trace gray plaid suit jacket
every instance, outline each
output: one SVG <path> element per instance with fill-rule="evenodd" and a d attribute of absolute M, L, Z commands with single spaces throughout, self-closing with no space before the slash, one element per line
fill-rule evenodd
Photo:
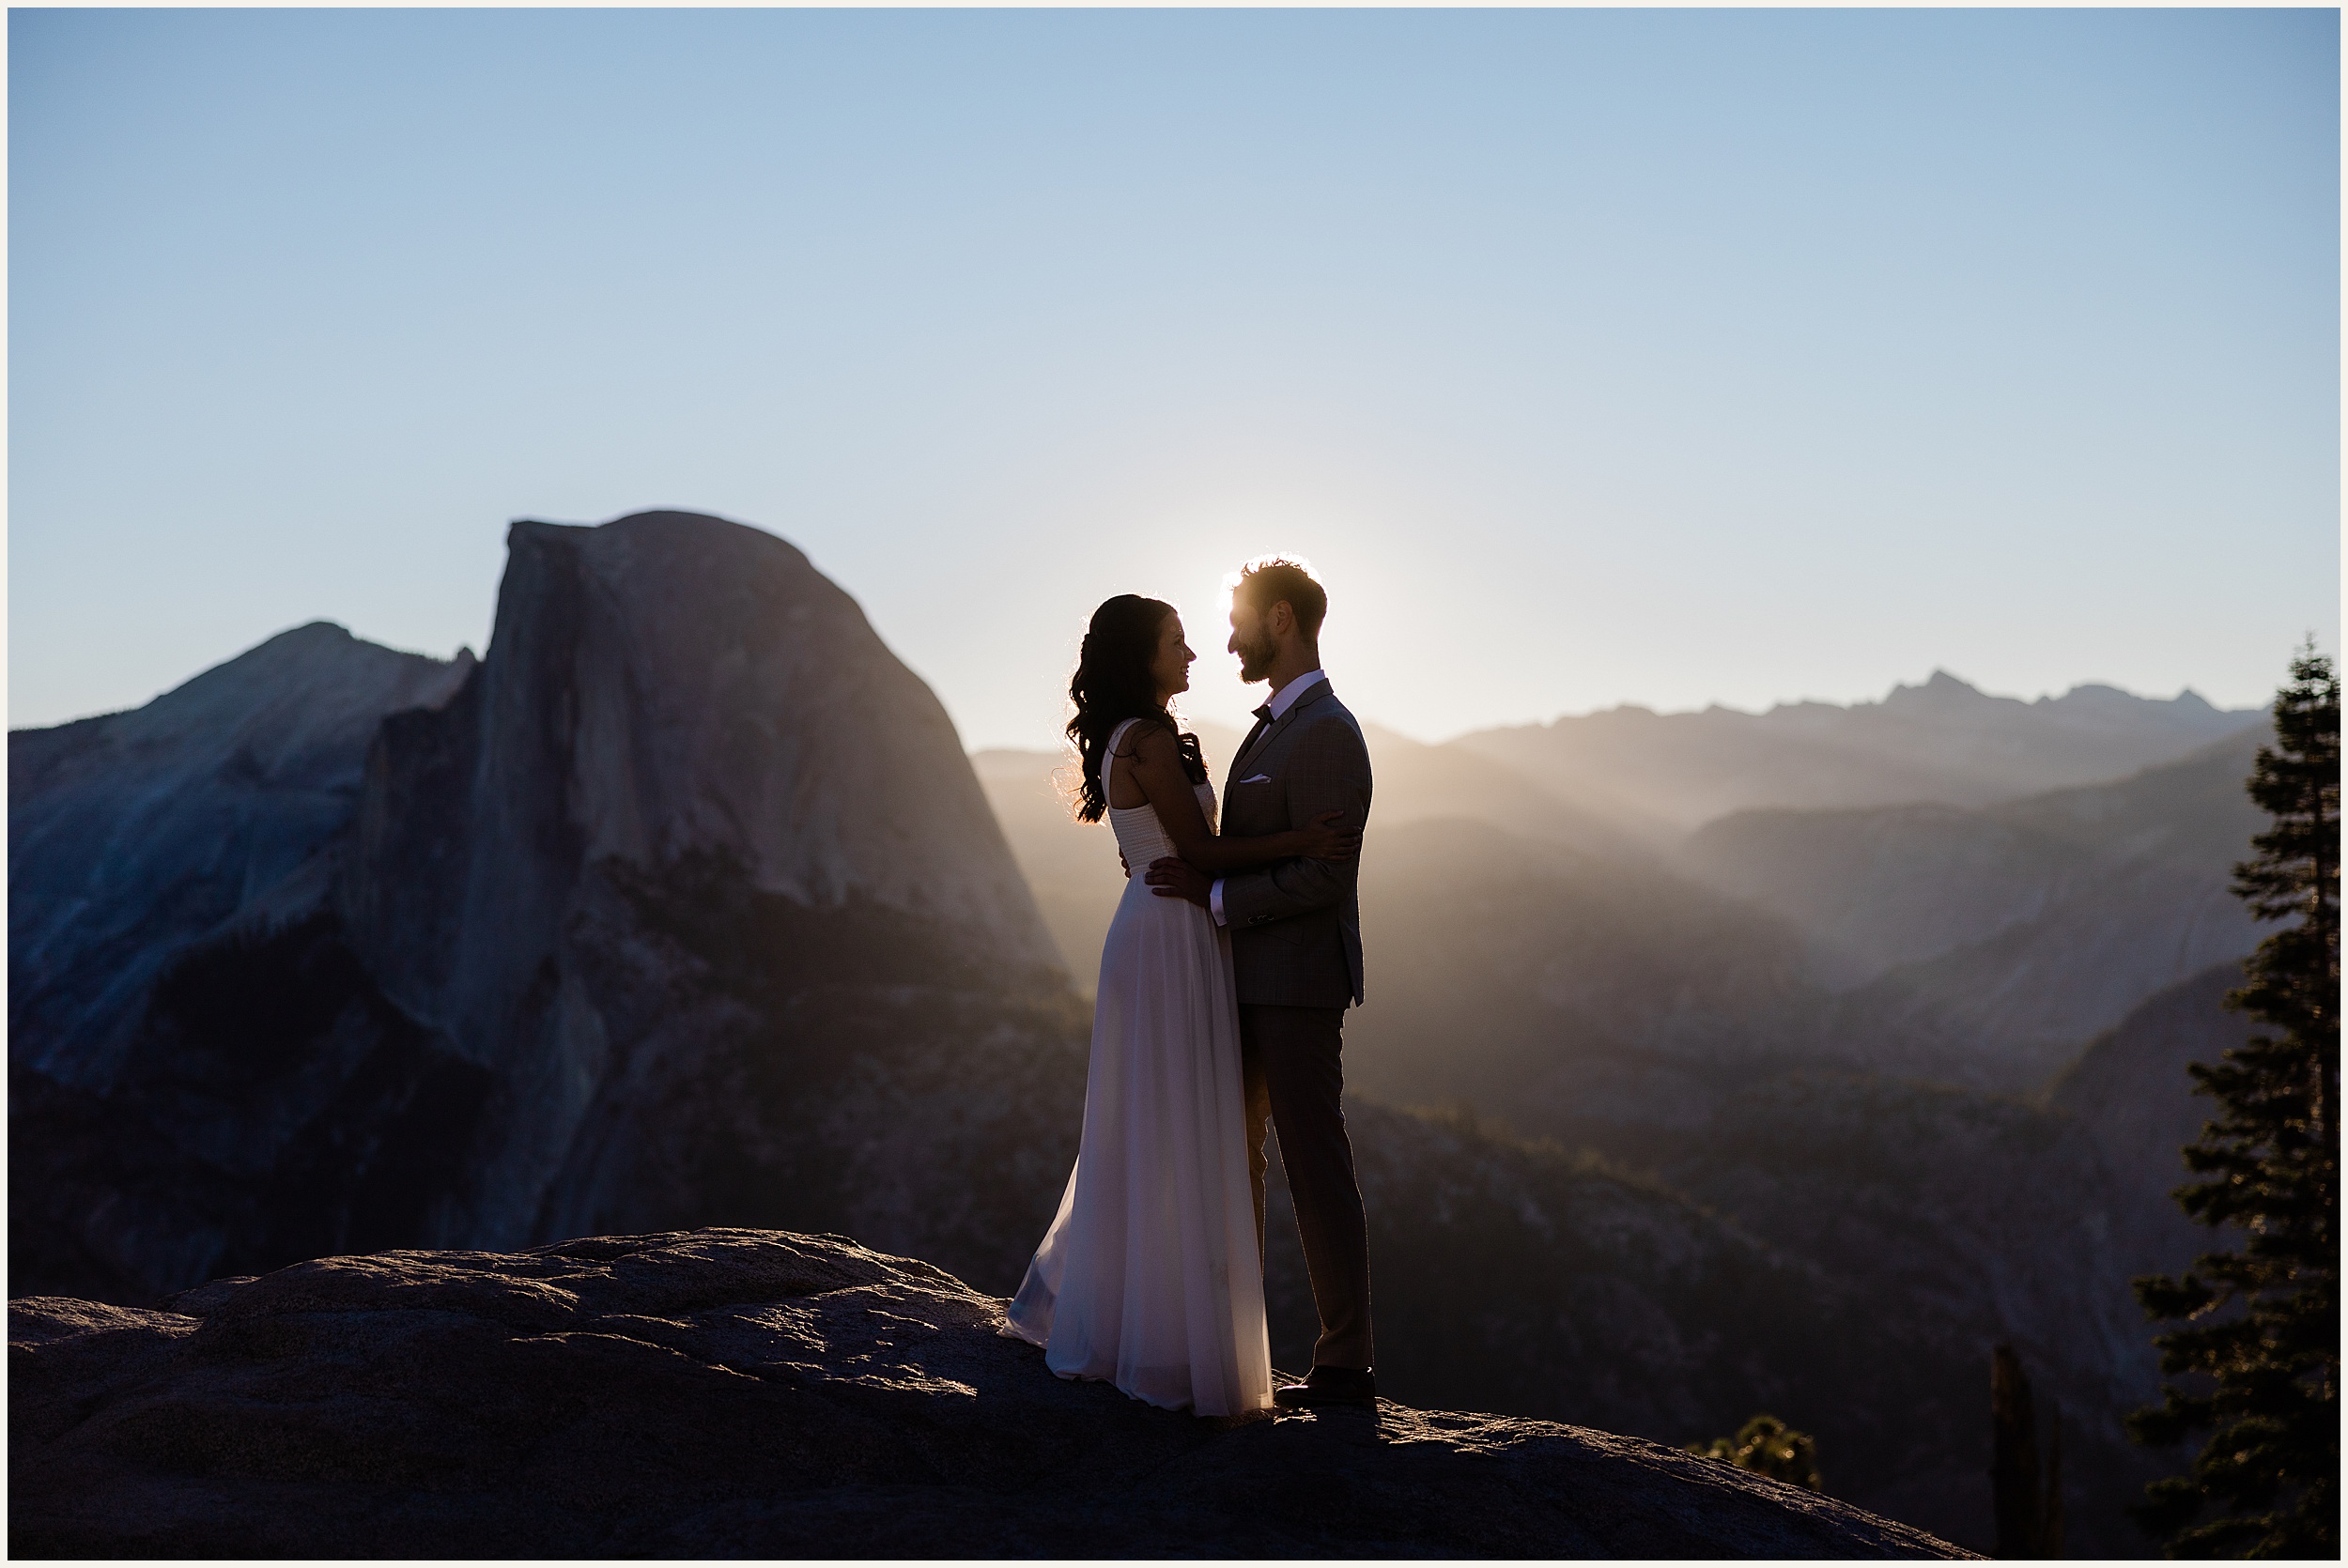
<path fill-rule="evenodd" d="M 1223 879 L 1223 910 L 1229 928 L 1239 1003 L 1337 1007 L 1364 1000 L 1358 898 L 1359 860 L 1329 861 L 1298 858 Z M 1366 823 L 1371 800 L 1371 768 L 1360 726 L 1323 678 L 1235 756 L 1222 794 L 1222 832 L 1250 838 L 1310 825 L 1325 811 L 1343 810 L 1341 825 L 1357 829 Z"/>

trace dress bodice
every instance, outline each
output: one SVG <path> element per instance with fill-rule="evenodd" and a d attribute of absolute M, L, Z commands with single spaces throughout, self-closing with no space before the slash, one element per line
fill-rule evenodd
<path fill-rule="evenodd" d="M 1105 814 L 1115 835 L 1118 847 L 1135 880 L 1153 860 L 1174 855 L 1177 852 L 1154 808 L 1146 803 L 1131 807 L 1106 807 Z M 1125 733 L 1138 720 L 1127 720 L 1111 732 L 1104 756 L 1103 799 L 1107 800 L 1111 762 Z M 1201 811 L 1211 833 L 1215 828 L 1217 797 L 1211 782 L 1195 786 Z"/>

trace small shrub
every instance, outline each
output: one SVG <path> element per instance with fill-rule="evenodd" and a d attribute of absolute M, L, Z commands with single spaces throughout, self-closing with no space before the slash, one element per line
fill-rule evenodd
<path fill-rule="evenodd" d="M 1814 1490 L 1821 1489 L 1814 1437 L 1792 1429 L 1777 1418 L 1764 1413 L 1753 1416 L 1732 1437 L 1716 1437 L 1708 1443 L 1689 1443 L 1685 1451 L 1720 1460 L 1741 1468 Z"/>

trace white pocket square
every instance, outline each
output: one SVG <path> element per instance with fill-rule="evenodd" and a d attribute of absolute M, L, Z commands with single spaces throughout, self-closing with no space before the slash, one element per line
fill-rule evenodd
<path fill-rule="evenodd" d="M 1260 774 L 1237 781 L 1242 784 L 1249 784 L 1272 781 L 1270 776 Z"/>

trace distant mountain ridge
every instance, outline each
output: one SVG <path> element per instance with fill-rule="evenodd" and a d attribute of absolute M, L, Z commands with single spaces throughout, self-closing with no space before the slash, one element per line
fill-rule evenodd
<path fill-rule="evenodd" d="M 2241 787 L 2268 731 L 2255 728 L 2114 782 L 2060 790 L 1971 812 L 1944 807 L 1741 812 L 1709 824 L 1690 838 L 1677 862 L 1701 882 L 1751 899 L 1804 929 L 1820 976 L 1846 988 L 1835 1030 L 1859 1058 L 1884 1068 L 2017 1092 L 2038 1086 L 2090 1038 L 2113 1025 L 2144 999 L 2215 964 L 2246 956 L 2259 939 L 2255 924 L 2230 890 L 2231 872 L 2263 821 Z"/>
<path fill-rule="evenodd" d="M 2162 966 L 2156 982 L 2128 981 L 2135 994 L 2084 1024 L 2047 997 L 2017 998 L 2011 983 L 1974 976 L 1964 984 L 2041 1013 L 2039 1030 L 2079 1039 L 2110 1023 L 2138 998 L 2221 959 L 2246 953 L 2252 940 L 2250 920 L 2227 890 L 2230 873 L 2262 820 L 2241 786 L 2268 730 L 2256 725 L 2168 762 L 2109 781 L 2058 790 L 1974 810 L 1938 806 L 1807 810 L 1780 808 L 1740 811 L 1708 823 L 1686 840 L 1675 861 L 1695 879 L 1791 919 L 1812 936 L 1812 959 L 1825 982 L 1846 990 L 1994 939 L 2040 946 L 2064 923 L 2116 921 L 2132 930 L 2119 945 L 2139 951 L 2130 973 L 2149 962 Z"/>
<path fill-rule="evenodd" d="M 2142 699 L 2106 685 L 2078 685 L 2060 699 L 1997 699 L 1939 670 L 1923 685 L 1897 687 L 1879 704 L 1783 703 L 1759 715 L 1719 707 L 1669 715 L 1630 706 L 1537 727 L 1479 731 L 1433 746 L 1366 722 L 1376 782 L 1371 834 L 1444 818 L 1480 822 L 1519 837 L 1633 864 L 1662 854 L 1740 897 L 1754 892 L 1725 842 L 1750 839 L 1761 812 L 1789 825 L 1800 812 L 1877 811 L 1867 833 L 1899 833 L 1900 880 L 1921 907 L 1886 924 L 1878 900 L 1851 907 L 1827 877 L 1814 896 L 1842 908 L 1804 915 L 1800 898 L 1764 903 L 1815 933 L 1813 958 L 1831 983 L 1857 984 L 1897 963 L 1927 958 L 2037 912 L 2078 848 L 2018 819 L 1998 838 L 1967 813 L 2066 788 L 2099 786 L 2236 740 L 2245 756 L 2264 724 L 2263 711 L 2218 711 L 2190 690 L 2172 699 Z M 973 764 L 1071 970 L 1085 988 L 1122 884 L 1105 836 L 1074 823 L 1064 789 L 1074 754 L 995 748 L 973 753 Z M 1241 734 L 1215 724 L 1194 724 L 1218 785 Z M 2009 900 L 1986 926 L 1975 902 Z M 1927 870 L 1954 880 L 1947 890 L 1914 880 Z M 1821 816 L 1813 831 L 1848 834 Z M 1933 862 L 1935 833 L 1948 839 Z M 1978 895 L 1947 896 L 1978 883 Z"/>
<path fill-rule="evenodd" d="M 147 991 L 172 954 L 250 910 L 313 859 L 356 811 L 369 742 L 389 712 L 441 704 L 471 676 L 477 663 L 468 650 L 448 662 L 380 647 L 323 621 L 284 632 L 134 710 L 9 734 L 10 1056 L 59 1080 L 102 1089 L 112 1082 Z"/>
<path fill-rule="evenodd" d="M 1942 669 L 1923 684 L 1895 686 L 1883 700 L 1844 706 L 1810 701 L 1779 704 L 1759 715 L 1721 707 L 1670 715 L 1628 706 L 1538 725 L 1474 731 L 1448 744 L 1506 764 L 1567 800 L 1586 802 L 1599 812 L 1627 805 L 1682 832 L 1731 811 L 1760 807 L 1815 808 L 1930 804 L 1973 807 L 2053 789 L 2105 781 L 2168 761 L 2261 721 L 2261 711 L 2220 711 L 2190 690 L 2170 699 L 2144 699 L 2098 684 L 2031 701 L 1987 695 Z"/>

